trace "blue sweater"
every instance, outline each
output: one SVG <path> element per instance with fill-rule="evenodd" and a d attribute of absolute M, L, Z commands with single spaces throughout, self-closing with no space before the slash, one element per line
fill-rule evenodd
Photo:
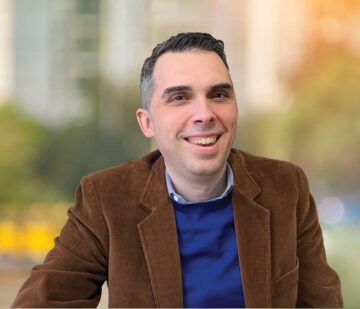
<path fill-rule="evenodd" d="M 181 262 L 183 291 L 183 303 L 184 307 L 245 307 L 237 249 L 236 239 L 234 227 L 234 220 L 231 199 L 231 193 L 222 199 L 208 202 L 185 205 L 172 200 L 175 212 Z"/>

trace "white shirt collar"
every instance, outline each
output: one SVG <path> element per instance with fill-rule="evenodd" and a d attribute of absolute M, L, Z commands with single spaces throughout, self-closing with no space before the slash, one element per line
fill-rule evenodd
<path fill-rule="evenodd" d="M 174 188 L 170 177 L 166 170 L 165 169 L 165 174 L 166 180 L 167 190 L 171 199 L 178 203 L 186 205 L 195 204 L 199 202 L 189 202 L 185 200 L 182 196 L 177 193 L 176 193 Z M 231 167 L 228 162 L 226 168 L 227 181 L 227 184 L 225 189 L 223 193 L 219 196 L 206 201 L 201 202 L 204 203 L 219 200 L 227 196 L 231 191 L 234 185 L 233 174 Z"/>

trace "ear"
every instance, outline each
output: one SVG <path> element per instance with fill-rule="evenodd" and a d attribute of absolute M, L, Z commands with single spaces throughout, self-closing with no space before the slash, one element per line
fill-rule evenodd
<path fill-rule="evenodd" d="M 148 110 L 143 108 L 139 108 L 136 112 L 136 115 L 139 126 L 144 135 L 149 138 L 153 137 L 154 135 L 152 120 L 150 114 Z"/>

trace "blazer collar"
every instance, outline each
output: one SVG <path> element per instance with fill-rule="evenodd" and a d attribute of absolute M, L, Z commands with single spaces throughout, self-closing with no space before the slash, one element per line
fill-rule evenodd
<path fill-rule="evenodd" d="M 241 152 L 232 150 L 229 159 L 230 164 L 234 172 L 234 188 L 232 197 L 234 217 L 234 222 L 236 235 L 239 260 L 246 307 L 271 307 L 271 256 L 270 223 L 270 211 L 256 202 L 256 198 L 261 194 L 261 189 L 252 176 L 246 167 L 246 163 Z"/>
<path fill-rule="evenodd" d="M 156 307 L 165 307 L 169 308 L 174 307 L 183 308 L 182 282 L 180 258 L 178 243 L 175 217 L 172 204 L 167 192 L 165 178 L 165 165 L 161 156 L 154 164 L 149 176 L 140 201 L 140 206 L 145 208 L 149 213 L 147 217 L 138 224 L 138 228 L 141 242 L 147 266 Z"/>
<path fill-rule="evenodd" d="M 165 163 L 160 153 L 152 168 L 140 200 L 140 203 L 152 211 L 159 207 L 158 201 L 165 198 L 168 199 L 168 194 L 165 177 Z M 230 153 L 228 161 L 233 170 L 234 182 L 234 189 L 238 191 L 243 195 L 251 200 L 257 197 L 262 192 L 256 181 L 251 176 L 249 172 L 247 171 L 244 158 L 240 151 L 232 149 Z"/>
<path fill-rule="evenodd" d="M 228 160 L 232 168 L 234 175 L 234 189 L 238 191 L 247 198 L 252 200 L 256 197 L 261 193 L 261 189 L 256 182 L 251 176 L 246 168 L 246 164 L 243 156 L 241 152 L 235 150 L 231 150 L 230 155 Z"/>
<path fill-rule="evenodd" d="M 234 216 L 234 221 L 240 267 L 246 307 L 271 307 L 271 261 L 270 238 L 270 214 L 268 210 L 256 203 L 255 199 L 262 191 L 247 169 L 244 158 L 241 152 L 232 149 L 228 160 L 234 172 L 234 186 L 232 197 Z M 161 155 L 154 164 L 141 198 L 141 204 L 149 213 L 147 217 L 138 224 L 138 228 L 152 286 L 156 307 L 183 307 L 182 283 L 180 257 L 178 243 L 175 217 L 171 201 L 166 188 L 165 173 L 165 165 Z"/>

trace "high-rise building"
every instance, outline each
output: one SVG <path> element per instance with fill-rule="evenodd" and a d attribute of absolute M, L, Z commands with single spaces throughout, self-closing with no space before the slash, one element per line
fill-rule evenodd
<path fill-rule="evenodd" d="M 123 111 L 124 105 L 120 103 L 125 102 L 140 106 L 140 99 L 136 102 L 130 102 L 135 95 L 129 93 L 134 92 L 133 85 L 137 85 L 136 91 L 139 92 L 139 80 L 141 65 L 148 53 L 150 48 L 152 28 L 151 19 L 151 6 L 153 1 L 145 0 L 106 0 L 101 2 L 100 43 L 101 47 L 100 60 L 100 73 L 101 79 L 98 106 L 98 118 L 101 131 L 113 132 L 119 129 L 123 129 L 125 116 Z"/>
<path fill-rule="evenodd" d="M 247 0 L 246 24 L 246 41 L 245 45 L 246 53 L 244 85 L 245 94 L 244 99 L 246 108 L 250 111 L 257 111 L 272 108 L 281 107 L 287 100 L 287 92 L 285 82 L 286 78 L 296 71 L 304 56 L 308 34 L 308 29 L 307 24 L 310 17 L 308 13 L 306 1 L 298 0 L 289 1 L 285 0 Z"/>
<path fill-rule="evenodd" d="M 99 9 L 98 0 L 70 0 L 58 1 L 36 0 L 13 0 L 14 52 L 14 82 L 15 102 L 29 114 L 52 126 L 62 125 L 80 117 L 89 112 L 89 106 L 85 102 L 86 95 L 95 87 L 99 64 L 98 57 L 98 27 Z"/>
<path fill-rule="evenodd" d="M 2 104 L 8 100 L 13 96 L 13 72 L 12 49 L 12 37 L 11 4 L 11 0 L 2 0 L 0 3 L 0 104 Z"/>
<path fill-rule="evenodd" d="M 209 32 L 224 41 L 238 101 L 242 114 L 283 105 L 287 100 L 287 81 L 298 69 L 309 50 L 312 40 L 319 40 L 320 34 L 325 33 L 329 41 L 344 37 L 354 50 L 359 50 L 359 24 L 351 11 L 335 9 L 344 13 L 338 18 L 333 18 L 327 13 L 318 14 L 319 1 L 287 0 L 171 0 L 65 0 L 59 1 L 37 0 L 1 0 L 0 5 L 0 100 L 13 93 L 17 104 L 30 114 L 51 125 L 62 125 L 93 113 L 95 104 L 101 127 L 111 130 L 121 121 L 121 108 L 116 100 L 111 99 L 117 90 L 126 100 L 128 85 L 138 87 L 141 65 L 153 46 L 176 33 L 190 31 Z"/>

